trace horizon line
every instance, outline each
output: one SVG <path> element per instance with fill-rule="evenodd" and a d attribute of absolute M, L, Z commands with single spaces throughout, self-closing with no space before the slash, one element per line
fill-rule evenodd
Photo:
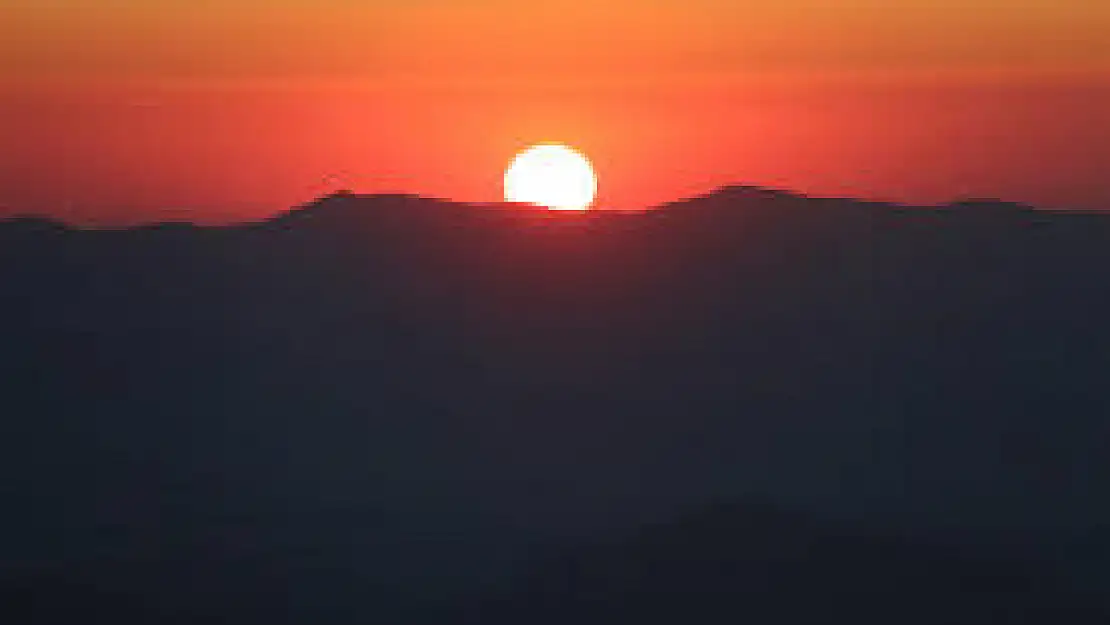
<path fill-rule="evenodd" d="M 1046 214 L 1079 214 L 1110 215 L 1110 209 L 1041 207 L 1029 203 L 993 197 L 966 196 L 931 204 L 904 202 L 892 199 L 814 194 L 784 188 L 744 183 L 726 183 L 702 192 L 638 208 L 609 208 L 594 206 L 580 210 L 566 210 L 552 209 L 542 205 L 502 201 L 480 201 L 462 200 L 425 193 L 399 191 L 363 192 L 348 188 L 340 188 L 279 209 L 262 218 L 209 223 L 190 219 L 158 219 L 121 224 L 80 223 L 43 212 L 13 212 L 3 215 L 10 206 L 0 203 L 0 226 L 16 222 L 39 221 L 74 230 L 128 230 L 170 225 L 188 225 L 199 228 L 226 228 L 258 225 L 306 210 L 330 199 L 345 197 L 366 201 L 389 199 L 402 199 L 434 202 L 464 207 L 491 209 L 517 208 L 530 214 L 549 214 L 566 218 L 628 215 L 641 215 L 668 209 L 686 203 L 709 199 L 737 192 L 749 194 L 764 200 L 789 199 L 819 202 L 847 202 L 896 210 L 940 211 L 973 205 L 991 205 Z M 186 211 L 190 209 L 178 208 L 173 211 Z"/>

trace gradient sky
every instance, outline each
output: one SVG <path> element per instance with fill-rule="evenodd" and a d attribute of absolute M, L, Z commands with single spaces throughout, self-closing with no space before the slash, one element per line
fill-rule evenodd
<path fill-rule="evenodd" d="M 550 139 L 574 144 L 593 158 L 599 171 L 602 207 L 638 208 L 736 181 L 809 191 L 931 203 L 966 196 L 994 196 L 1066 208 L 1110 208 L 1110 27 L 1110 3 L 1087 0 L 777 0 L 767 3 L 690 0 L 515 2 L 507 0 L 0 0 L 0 214 L 41 212 L 81 222 L 116 223 L 184 218 L 205 221 L 253 219 L 342 186 L 361 191 L 409 191 L 481 202 L 500 198 L 502 170 L 518 148 Z"/>

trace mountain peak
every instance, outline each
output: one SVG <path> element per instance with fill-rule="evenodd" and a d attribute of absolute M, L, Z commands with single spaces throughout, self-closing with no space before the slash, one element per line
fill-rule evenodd
<path fill-rule="evenodd" d="M 402 207 L 407 208 L 425 207 L 450 203 L 443 200 L 426 197 L 415 194 L 361 194 L 348 190 L 340 190 L 315 199 L 266 219 L 261 223 L 272 226 L 285 227 L 309 221 L 315 222 L 349 218 L 352 213 L 367 212 L 371 210 Z"/>

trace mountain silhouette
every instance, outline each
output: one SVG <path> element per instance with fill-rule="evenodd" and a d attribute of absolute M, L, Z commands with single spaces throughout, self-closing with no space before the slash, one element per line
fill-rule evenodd
<path fill-rule="evenodd" d="M 877 570 L 918 571 L 931 544 L 949 541 L 1033 564 L 1033 571 L 1087 594 L 1110 595 L 1106 524 L 1110 523 L 1106 372 L 1110 367 L 1110 217 L 974 200 L 941 207 L 909 207 L 735 186 L 640 213 L 569 213 L 498 204 L 476 206 L 409 195 L 334 194 L 256 223 L 209 228 L 174 222 L 120 230 L 86 230 L 34 217 L 0 223 L 0 413 L 0 488 L 6 503 L 0 530 L 1 622 L 70 622 L 81 613 L 121 622 L 438 623 L 479 599 L 516 588 L 540 554 L 616 536 L 640 541 L 643 525 L 754 492 L 820 520 L 815 530 L 780 521 L 787 536 L 834 534 L 842 554 L 805 562 L 767 596 L 825 597 L 817 580 L 855 548 L 868 555 L 859 583 L 880 583 Z M 745 513 L 714 511 L 711 516 L 742 527 L 734 545 L 709 530 L 665 530 L 720 544 L 748 579 L 760 568 L 744 559 L 746 545 L 775 540 L 771 529 L 746 527 Z M 933 576 L 920 588 L 894 575 L 892 596 L 919 599 L 923 588 L 938 588 L 931 614 L 958 614 L 965 597 Z M 1041 606 L 1014 600 L 1013 622 L 1042 622 Z M 656 542 L 645 538 L 618 567 L 635 571 L 639 550 L 655 554 Z M 678 573 L 644 586 L 644 611 L 659 585 L 682 582 Z M 976 611 L 964 623 L 994 622 L 994 611 Z M 941 578 L 960 568 L 961 556 L 945 561 Z"/>

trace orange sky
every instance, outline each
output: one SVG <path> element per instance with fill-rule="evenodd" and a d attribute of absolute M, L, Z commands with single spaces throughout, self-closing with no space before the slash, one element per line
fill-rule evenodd
<path fill-rule="evenodd" d="M 778 0 L 766 3 L 711 0 L 512 2 L 505 0 L 158 0 L 0 0 L 0 208 L 4 212 L 39 211 L 87 222 L 109 223 L 186 217 L 205 221 L 255 218 L 341 185 L 364 191 L 411 191 L 472 200 L 497 199 L 502 170 L 517 148 L 542 139 L 566 141 L 589 153 L 599 167 L 602 206 L 640 207 L 733 181 L 783 186 L 816 193 L 842 193 L 916 201 L 938 201 L 962 195 L 992 195 L 1059 206 L 1110 207 L 1110 186 L 1103 181 L 1110 159 L 1110 3 L 1081 0 L 841 0 Z"/>

